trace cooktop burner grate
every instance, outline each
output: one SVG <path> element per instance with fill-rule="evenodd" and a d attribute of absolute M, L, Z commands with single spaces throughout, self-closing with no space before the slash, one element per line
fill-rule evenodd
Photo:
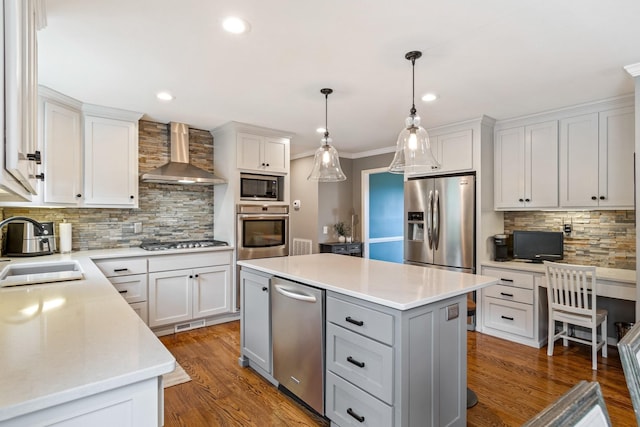
<path fill-rule="evenodd" d="M 154 251 L 176 249 L 191 249 L 212 247 L 221 246 L 228 246 L 227 242 L 216 240 L 192 240 L 190 241 L 160 242 L 155 241 L 149 242 L 143 242 L 139 247 L 145 250 Z"/>

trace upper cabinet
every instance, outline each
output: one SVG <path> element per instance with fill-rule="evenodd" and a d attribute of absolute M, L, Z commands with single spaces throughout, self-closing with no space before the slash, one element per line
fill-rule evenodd
<path fill-rule="evenodd" d="M 560 206 L 572 208 L 601 208 L 634 209 L 633 181 L 634 175 L 634 108 L 624 107 L 564 119 L 560 121 Z"/>
<path fill-rule="evenodd" d="M 470 129 L 452 132 L 435 136 L 431 138 L 432 148 L 437 159 L 441 166 L 436 169 L 439 173 L 461 171 L 468 171 L 473 170 L 473 131 Z"/>
<path fill-rule="evenodd" d="M 634 146 L 635 142 L 633 97 L 623 97 L 496 123 L 495 137 L 494 188 L 495 210 L 559 209 L 634 209 L 633 185 L 634 175 Z"/>
<path fill-rule="evenodd" d="M 286 138 L 279 138 L 243 133 L 238 133 L 237 138 L 237 168 L 239 169 L 263 173 L 272 173 L 285 174 L 289 172 L 289 140 Z"/>
<path fill-rule="evenodd" d="M 545 208 L 553 208 L 558 206 L 558 126 L 557 121 L 551 121 L 530 125 L 496 130 L 494 142 L 495 169 L 494 182 L 494 200 L 496 209 Z"/>

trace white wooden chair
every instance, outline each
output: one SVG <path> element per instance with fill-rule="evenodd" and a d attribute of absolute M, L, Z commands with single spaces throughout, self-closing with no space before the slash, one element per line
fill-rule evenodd
<path fill-rule="evenodd" d="M 602 348 L 602 356 L 607 358 L 607 311 L 603 309 L 597 309 L 595 286 L 595 267 L 556 263 L 545 261 L 549 315 L 548 347 L 547 352 L 549 356 L 553 355 L 554 342 L 559 338 L 563 338 L 563 345 L 568 345 L 568 341 L 578 342 L 592 346 L 592 369 L 597 371 L 597 351 Z M 569 325 L 575 325 L 591 329 L 591 340 L 572 336 L 569 331 Z M 555 334 L 555 321 L 562 322 L 561 330 Z M 601 338 L 598 342 L 597 329 L 599 325 L 601 330 Z"/>
<path fill-rule="evenodd" d="M 561 397 L 555 402 L 546 408 L 533 418 L 523 425 L 523 427 L 570 427 L 574 426 L 585 427 L 590 427 L 611 426 L 611 422 L 609 416 L 599 383 L 593 382 L 581 381 Z"/>
<path fill-rule="evenodd" d="M 640 323 L 629 330 L 625 335 L 618 343 L 619 352 L 626 381 L 630 394 L 637 422 L 640 426 Z"/>

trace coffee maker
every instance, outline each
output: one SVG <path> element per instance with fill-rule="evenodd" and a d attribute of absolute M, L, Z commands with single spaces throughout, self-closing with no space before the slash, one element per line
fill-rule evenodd
<path fill-rule="evenodd" d="M 509 253 L 508 236 L 505 234 L 498 234 L 494 236 L 494 260 L 500 262 L 509 261 Z"/>

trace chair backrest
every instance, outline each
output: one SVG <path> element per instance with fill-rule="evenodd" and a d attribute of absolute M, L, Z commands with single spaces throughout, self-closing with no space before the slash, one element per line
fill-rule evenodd
<path fill-rule="evenodd" d="M 563 264 L 546 261 L 544 262 L 547 282 L 547 292 L 549 304 L 549 310 L 554 309 L 561 310 L 583 315 L 589 315 L 595 318 L 596 310 L 595 274 L 596 268 L 593 266 L 585 266 L 569 264 Z"/>
<path fill-rule="evenodd" d="M 523 427 L 590 427 L 611 426 L 611 422 L 601 390 L 600 386 L 598 382 L 588 382 L 583 380 L 533 418 L 523 425 Z"/>
<path fill-rule="evenodd" d="M 291 255 L 304 255 L 312 253 L 312 240 L 308 239 L 297 238 L 293 238 L 292 252 Z"/>
<path fill-rule="evenodd" d="M 640 426 L 640 322 L 632 327 L 618 343 L 619 352 L 626 381 L 630 394 L 637 422 Z"/>

